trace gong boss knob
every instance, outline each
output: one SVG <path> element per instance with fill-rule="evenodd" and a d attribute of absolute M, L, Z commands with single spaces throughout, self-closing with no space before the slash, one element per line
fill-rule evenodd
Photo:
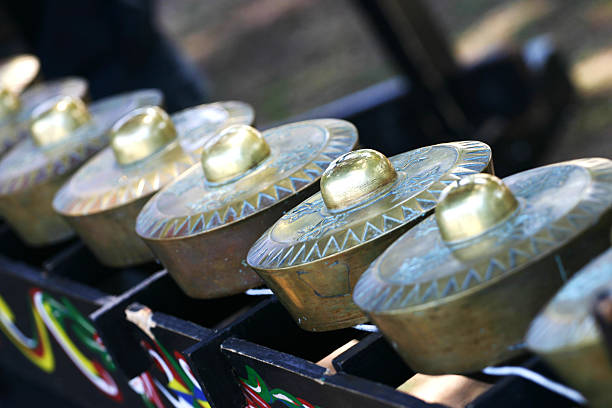
<path fill-rule="evenodd" d="M 0 61 L 0 124 L 10 117 L 14 116 L 21 109 L 21 104 L 19 96 L 27 86 L 31 84 L 38 75 L 40 68 L 40 64 L 39 59 L 32 55 L 24 54 L 11 57 L 4 60 Z"/>
<path fill-rule="evenodd" d="M 81 99 L 69 96 L 59 96 L 42 103 L 33 111 L 30 123 L 30 134 L 34 142 L 38 146 L 49 146 L 67 139 L 80 127 L 91 121 L 92 118 L 86 105 Z"/>
<path fill-rule="evenodd" d="M 0 61 L 0 88 L 6 90 L 14 95 L 20 95 L 30 84 L 36 80 L 40 71 L 40 61 L 34 55 L 26 54 L 20 54 Z"/>

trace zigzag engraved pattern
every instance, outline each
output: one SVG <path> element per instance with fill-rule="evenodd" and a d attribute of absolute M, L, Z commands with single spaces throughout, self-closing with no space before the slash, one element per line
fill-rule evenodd
<path fill-rule="evenodd" d="M 107 142 L 105 138 L 98 137 L 90 139 L 77 146 L 74 150 L 60 155 L 34 171 L 12 177 L 2 181 L 0 185 L 0 194 L 9 194 L 28 189 L 37 184 L 52 177 L 64 174 L 72 170 L 86 160 L 105 146 Z"/>
<path fill-rule="evenodd" d="M 447 297 L 484 284 L 498 277 L 508 274 L 529 263 L 535 258 L 555 249 L 574 236 L 597 222 L 602 213 L 609 210 L 612 205 L 612 162 L 605 159 L 584 159 L 570 162 L 588 168 L 594 183 L 586 195 L 574 208 L 561 218 L 543 228 L 535 234 L 518 242 L 503 253 L 498 254 L 487 261 L 476 265 L 469 269 L 460 271 L 452 275 L 424 282 L 401 285 L 382 280 L 378 275 L 378 261 L 363 274 L 354 291 L 354 301 L 364 310 L 375 311 L 397 309 L 420 304 Z M 431 218 L 428 222 L 435 222 Z"/>
<path fill-rule="evenodd" d="M 481 172 L 487 167 L 491 158 L 490 148 L 484 143 L 473 141 L 442 144 L 455 146 L 459 154 L 454 167 L 425 190 L 401 204 L 384 213 L 378 214 L 362 223 L 344 229 L 340 229 L 335 233 L 317 240 L 304 242 L 289 246 L 282 246 L 270 239 L 270 229 L 253 245 L 248 255 L 248 263 L 257 268 L 271 269 L 292 266 L 317 260 L 351 248 L 372 240 L 424 215 L 436 205 L 441 191 L 449 184 L 466 175 Z"/>
<path fill-rule="evenodd" d="M 151 221 L 146 213 L 146 209 L 142 212 L 137 224 L 137 233 L 143 237 L 164 238 L 194 235 L 242 219 L 276 204 L 288 196 L 292 195 L 310 185 L 317 180 L 332 161 L 339 156 L 353 149 L 357 141 L 356 131 L 353 126 L 347 126 L 347 122 L 334 120 L 329 122 L 326 126 L 330 134 L 329 141 L 314 160 L 303 168 L 263 190 L 243 200 L 231 202 L 219 209 L 188 216 L 178 217 Z"/>
<path fill-rule="evenodd" d="M 66 207 L 66 212 L 78 214 L 84 214 L 102 211 L 128 203 L 138 199 L 158 190 L 195 164 L 197 162 L 190 155 L 184 155 L 178 160 L 157 168 L 155 172 L 146 174 L 139 178 L 134 179 L 126 186 L 112 190 L 102 195 L 96 195 L 87 200 L 80 200 L 76 201 L 70 206 Z"/>
<path fill-rule="evenodd" d="M 107 191 L 103 194 L 95 195 L 87 199 L 80 199 L 76 200 L 69 198 L 67 190 L 62 189 L 58 195 L 56 208 L 61 208 L 63 213 L 74 214 L 85 214 L 102 211 L 122 205 L 138 199 L 158 190 L 166 184 L 173 180 L 197 162 L 192 156 L 185 154 L 181 154 L 177 159 L 166 163 L 156 168 L 154 172 L 150 172 L 131 179 L 127 185 Z M 61 197 L 64 193 L 67 197 Z"/>

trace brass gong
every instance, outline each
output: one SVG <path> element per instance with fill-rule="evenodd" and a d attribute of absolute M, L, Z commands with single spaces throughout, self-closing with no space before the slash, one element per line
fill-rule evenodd
<path fill-rule="evenodd" d="M 593 315 L 593 309 L 597 296 L 604 290 L 612 290 L 612 249 L 609 249 L 587 265 L 568 281 L 532 323 L 526 337 L 527 347 L 532 351 L 539 354 L 547 362 L 572 386 L 585 395 L 591 407 L 600 408 L 612 406 L 612 365 Z"/>
<path fill-rule="evenodd" d="M 20 142 L 0 160 L 0 212 L 4 218 L 25 242 L 34 246 L 46 245 L 62 241 L 73 234 L 71 229 L 53 209 L 51 203 L 56 192 L 60 187 L 79 166 L 108 143 L 106 132 L 115 120 L 128 111 L 144 104 L 161 103 L 163 98 L 158 90 L 144 90 L 107 98 L 91 104 L 88 108 L 79 98 L 64 95 L 49 99 L 38 105 L 32 112 L 28 130 L 28 137 Z"/>
<path fill-rule="evenodd" d="M 203 151 L 200 162 L 150 200 L 138 217 L 136 231 L 152 249 L 180 286 L 190 297 L 213 298 L 237 293 L 261 284 L 259 277 L 246 265 L 245 258 L 250 245 L 280 216 L 313 192 L 323 171 L 332 160 L 354 148 L 357 142 L 357 131 L 350 122 L 334 119 L 321 119 L 294 123 L 267 130 L 261 133 L 249 126 L 237 126 L 226 129 L 208 144 Z"/>
<path fill-rule="evenodd" d="M 267 231 L 252 247 L 247 258 L 248 264 L 254 268 L 278 297 L 302 329 L 314 331 L 331 330 L 350 326 L 368 320 L 351 299 L 352 289 L 360 276 L 370 263 L 402 233 L 419 222 L 435 208 L 441 191 L 446 185 L 467 175 L 484 171 L 492 171 L 491 150 L 485 143 L 469 141 L 439 144 L 399 154 L 388 159 L 379 152 L 365 149 L 349 153 L 334 161 L 321 177 L 321 192 L 312 196 L 287 213 Z"/>
<path fill-rule="evenodd" d="M 470 176 L 448 186 L 443 192 L 435 214 L 402 236 L 371 265 L 356 285 L 353 297 L 357 305 L 370 317 L 413 370 L 428 374 L 473 372 L 516 356 L 524 351 L 523 337 L 530 321 L 570 276 L 593 257 L 608 248 L 612 210 L 612 161 L 605 159 L 583 159 L 546 166 L 519 173 L 501 180 L 487 175 Z"/>
<path fill-rule="evenodd" d="M 83 100 L 87 97 L 88 91 L 88 83 L 83 79 L 75 77 L 69 77 L 52 81 L 44 82 L 33 86 L 24 91 L 22 94 L 18 94 L 8 89 L 0 89 L 0 111 L 4 111 L 0 115 L 0 157 L 21 140 L 25 138 L 29 135 L 29 126 L 32 113 L 35 108 L 45 101 L 61 96 L 69 96 Z"/>
<path fill-rule="evenodd" d="M 253 109 L 249 105 L 239 102 L 221 102 L 191 107 L 170 116 L 159 107 L 146 107 L 133 111 L 118 121 L 110 132 L 111 146 L 98 154 L 84 165 L 58 192 L 53 202 L 54 208 L 75 230 L 81 238 L 103 264 L 114 267 L 120 267 L 147 262 L 154 259 L 153 255 L 134 230 L 137 216 L 146 202 L 158 191 L 196 163 L 203 144 L 225 127 L 238 123 L 251 123 L 254 117 Z"/>

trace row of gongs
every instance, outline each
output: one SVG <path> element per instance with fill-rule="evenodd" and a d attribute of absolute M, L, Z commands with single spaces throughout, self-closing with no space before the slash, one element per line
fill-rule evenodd
<path fill-rule="evenodd" d="M 76 232 L 102 263 L 117 268 L 158 259 L 189 297 L 214 298 L 238 293 L 266 282 L 301 327 L 311 331 L 332 330 L 373 320 L 413 370 L 425 373 L 472 372 L 516 356 L 528 348 L 542 354 L 596 405 L 608 405 L 612 374 L 589 307 L 598 290 L 612 282 L 612 256 L 609 249 L 612 200 L 612 161 L 600 158 L 582 159 L 537 168 L 502 179 L 494 178 L 491 151 L 486 144 L 474 141 L 443 143 L 388 157 L 369 149 L 353 151 L 358 141 L 357 130 L 351 123 L 333 118 L 293 123 L 260 132 L 251 126 L 255 111 L 243 102 L 221 102 L 197 106 L 169 116 L 161 107 L 164 98 L 158 90 L 140 90 L 86 104 L 87 81 L 69 78 L 35 85 L 24 91 L 2 81 L 0 133 L 4 153 L 0 161 L 0 213 L 25 242 L 38 247 L 63 240 Z M 531 321 L 554 295 L 553 299 L 525 334 Z"/>

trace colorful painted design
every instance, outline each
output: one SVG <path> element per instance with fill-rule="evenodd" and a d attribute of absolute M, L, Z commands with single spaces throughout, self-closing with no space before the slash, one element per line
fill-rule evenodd
<path fill-rule="evenodd" d="M 129 384 L 133 391 L 140 395 L 144 404 L 148 408 L 166 408 L 162 401 L 159 394 L 156 389 L 156 386 L 149 372 L 145 371 L 138 376 L 130 380 Z"/>
<path fill-rule="evenodd" d="M 239 378 L 239 383 L 247 402 L 246 408 L 271 408 L 274 402 L 279 402 L 290 408 L 321 408 L 278 388 L 270 390 L 266 384 L 256 371 L 247 365 L 245 367 L 247 374 L 247 379 Z"/>
<path fill-rule="evenodd" d="M 34 304 L 34 297 L 35 291 L 30 291 L 30 303 L 34 328 L 34 337 L 28 337 L 16 326 L 14 314 L 4 299 L 0 295 L 0 328 L 8 338 L 19 350 L 23 355 L 45 372 L 50 373 L 54 371 L 55 367 L 55 362 L 48 334 L 45 328 L 44 322 L 40 315 L 36 312 Z"/>
<path fill-rule="evenodd" d="M 141 342 L 142 347 L 146 350 L 157 368 L 163 373 L 166 378 L 165 384 L 152 377 L 149 372 L 145 372 L 130 381 L 131 388 L 141 396 L 146 406 L 150 408 L 165 408 L 159 393 L 175 408 L 211 408 L 200 386 L 187 362 L 179 352 L 175 351 L 171 354 L 154 338 L 155 347 L 145 341 Z"/>
<path fill-rule="evenodd" d="M 50 332 L 68 357 L 82 374 L 99 390 L 112 399 L 122 401 L 122 395 L 117 385 L 109 372 L 116 369 L 115 365 L 93 326 L 66 298 L 62 298 L 61 302 L 37 288 L 32 288 L 29 293 L 31 307 L 34 325 L 35 335 L 31 338 L 24 335 L 15 324 L 14 314 L 1 295 L 0 298 L 0 328 L 14 345 L 21 351 L 23 355 L 45 372 L 52 373 L 55 368 L 53 352 L 50 342 L 48 332 Z M 96 355 L 97 359 L 88 359 L 70 337 L 67 330 L 68 328 L 88 351 Z"/>

